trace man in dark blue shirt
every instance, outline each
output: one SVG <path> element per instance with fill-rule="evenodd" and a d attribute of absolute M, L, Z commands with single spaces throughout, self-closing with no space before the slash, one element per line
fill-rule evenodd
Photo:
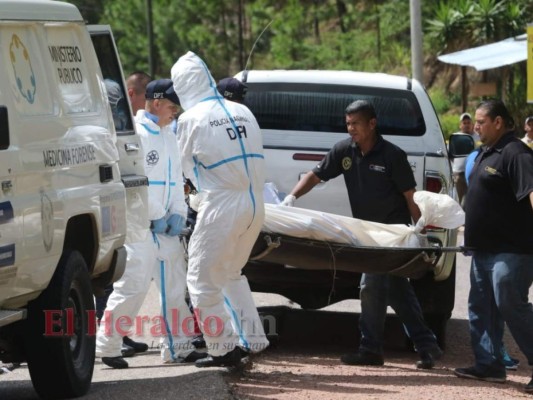
<path fill-rule="evenodd" d="M 529 289 L 533 283 L 533 151 L 517 138 L 512 130 L 514 125 L 507 109 L 501 101 L 490 100 L 480 104 L 476 111 L 475 120 L 483 147 L 477 157 L 469 179 L 469 193 L 466 198 L 465 247 L 473 252 L 471 272 L 471 287 L 469 297 L 469 309 L 471 341 L 475 358 L 475 366 L 466 368 L 458 368 L 453 372 L 460 377 L 502 383 L 506 381 L 506 373 L 501 350 L 505 322 L 517 344 L 528 360 L 529 365 L 533 365 L 533 307 L 528 301 Z M 533 378 L 525 387 L 526 392 L 533 393 Z"/>
<path fill-rule="evenodd" d="M 343 174 L 348 192 L 352 213 L 355 218 L 390 224 L 411 224 L 413 219 L 415 223 L 420 217 L 420 211 L 413 199 L 416 183 L 405 152 L 398 147 L 382 138 L 376 131 L 377 119 L 375 111 L 371 103 L 359 100 L 350 104 L 345 111 L 346 125 L 350 138 L 338 142 L 315 168 L 302 178 L 281 204 L 292 206 L 295 199 L 305 194 L 321 181 L 326 181 Z M 417 368 L 432 368 L 434 364 L 433 358 L 439 357 L 442 352 L 438 346 L 434 335 L 425 323 L 418 300 L 409 281 L 405 278 L 390 275 L 365 273 L 361 280 L 361 313 L 359 321 L 361 340 L 359 351 L 341 356 L 341 362 L 352 365 L 383 365 L 383 336 L 387 305 L 391 306 L 401 319 L 421 358 L 417 364 Z"/>

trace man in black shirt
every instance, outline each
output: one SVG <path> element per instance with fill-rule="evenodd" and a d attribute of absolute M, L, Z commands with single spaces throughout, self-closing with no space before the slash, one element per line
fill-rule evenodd
<path fill-rule="evenodd" d="M 473 252 L 469 308 L 471 341 L 475 358 L 475 366 L 466 368 L 457 368 L 454 372 L 459 377 L 504 383 L 507 378 L 501 351 L 505 321 L 519 347 L 527 357 L 529 365 L 533 365 L 533 307 L 528 301 L 529 289 L 533 283 L 533 151 L 517 138 L 512 130 L 514 126 L 508 111 L 502 101 L 490 100 L 479 105 L 474 116 L 483 146 L 477 157 L 469 179 L 469 194 L 466 198 L 465 246 Z M 533 393 L 533 378 L 525 388 L 526 392 Z"/>
<path fill-rule="evenodd" d="M 376 131 L 377 117 L 372 104 L 366 101 L 359 100 L 350 104 L 345 111 L 346 125 L 350 137 L 337 143 L 317 166 L 302 178 L 281 204 L 292 206 L 295 199 L 305 194 L 321 181 L 326 181 L 343 174 L 347 189 L 353 216 L 360 219 L 389 224 L 411 224 L 411 218 L 416 222 L 420 217 L 420 211 L 413 199 L 416 183 L 405 152 L 398 147 L 382 138 Z M 352 365 L 383 365 L 383 334 L 387 305 L 391 306 L 401 319 L 421 358 L 417 364 L 417 368 L 432 368 L 434 364 L 433 358 L 441 355 L 435 336 L 424 322 L 420 306 L 412 287 L 406 278 L 387 275 L 364 273 L 361 280 L 361 312 L 359 323 L 362 336 L 359 351 L 341 356 L 341 362 Z"/>

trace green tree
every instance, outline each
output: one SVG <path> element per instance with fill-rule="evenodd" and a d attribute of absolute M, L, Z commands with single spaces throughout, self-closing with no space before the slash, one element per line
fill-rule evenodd
<path fill-rule="evenodd" d="M 99 22 L 100 16 L 103 11 L 103 0 L 71 0 L 70 3 L 75 4 L 78 8 L 84 19 L 90 24 L 95 24 Z"/>
<path fill-rule="evenodd" d="M 220 77 L 227 75 L 230 67 L 235 64 L 238 54 L 237 16 L 234 12 L 237 6 L 237 0 L 230 2 L 219 0 L 184 0 L 177 2 L 170 0 L 159 0 L 152 3 L 155 51 L 156 77 L 169 76 L 171 67 L 178 57 L 190 50 L 202 56 L 215 76 Z M 99 23 L 111 24 L 126 73 L 139 69 L 148 71 L 148 48 L 146 6 L 146 0 L 115 0 L 111 2 L 106 2 Z"/>

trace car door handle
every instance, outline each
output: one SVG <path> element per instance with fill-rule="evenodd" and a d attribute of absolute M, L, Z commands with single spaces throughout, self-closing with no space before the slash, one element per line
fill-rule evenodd
<path fill-rule="evenodd" d="M 127 143 L 124 145 L 126 152 L 136 152 L 140 150 L 140 147 L 138 143 Z"/>
<path fill-rule="evenodd" d="M 2 190 L 4 193 L 10 191 L 12 188 L 12 181 L 8 180 L 9 181 L 2 181 L 1 186 Z"/>

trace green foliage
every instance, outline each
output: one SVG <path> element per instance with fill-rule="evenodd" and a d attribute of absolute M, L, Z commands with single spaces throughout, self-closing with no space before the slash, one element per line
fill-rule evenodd
<path fill-rule="evenodd" d="M 146 34 L 147 30 L 145 0 L 114 0 L 116 1 L 106 3 L 99 22 L 103 24 L 108 24 L 112 27 L 115 38 L 123 66 L 125 74 L 137 70 L 148 71 L 148 40 Z"/>
<path fill-rule="evenodd" d="M 441 0 L 427 22 L 428 39 L 438 47 L 439 52 L 446 52 L 491 42 L 524 33 L 527 22 L 533 20 L 533 3 L 529 0 Z"/>
<path fill-rule="evenodd" d="M 512 69 L 510 82 L 508 82 L 508 95 L 505 102 L 515 122 L 516 129 L 521 135 L 525 134 L 523 128 L 526 117 L 533 115 L 533 104 L 526 104 L 527 91 L 526 72 L 525 64 L 520 65 L 515 65 Z"/>
<path fill-rule="evenodd" d="M 446 139 L 448 139 L 449 135 L 458 131 L 459 129 L 459 120 L 460 112 L 456 111 L 460 109 L 461 98 L 459 94 L 447 92 L 443 88 L 437 87 L 432 87 L 428 92 L 434 107 L 439 117 L 442 129 Z"/>
<path fill-rule="evenodd" d="M 147 16 L 147 3 L 151 1 L 153 18 L 155 77 L 168 76 L 172 66 L 179 56 L 190 50 L 203 57 L 216 79 L 237 73 L 249 57 L 248 69 L 343 69 L 411 75 L 410 21 L 409 2 L 405 0 L 251 0 L 70 0 L 77 4 L 85 18 L 91 23 L 102 23 L 112 25 L 125 73 L 140 70 L 148 71 L 149 63 Z M 423 23 L 427 33 L 424 37 L 425 59 L 431 62 L 439 53 L 454 51 L 523 33 L 527 22 L 533 22 L 533 2 L 529 0 L 439 0 L 422 2 Z M 454 112 L 460 101 L 459 97 L 440 91 L 431 91 L 438 113 Z M 514 84 L 509 86 L 509 96 L 519 96 L 507 101 L 523 105 L 523 97 L 519 92 L 517 77 Z M 242 5 L 242 19 L 239 19 L 239 5 Z"/>
<path fill-rule="evenodd" d="M 68 2 L 76 5 L 80 11 L 85 20 L 90 24 L 97 24 L 101 15 L 103 11 L 103 0 L 72 0 Z"/>
<path fill-rule="evenodd" d="M 432 101 L 434 107 L 438 115 L 439 114 L 444 113 L 448 111 L 452 105 L 452 101 L 448 93 L 446 93 L 443 89 L 439 88 L 433 88 L 427 91 Z"/>
<path fill-rule="evenodd" d="M 445 139 L 448 140 L 450 135 L 454 133 L 459 131 L 459 118 L 460 114 L 443 114 L 439 116 L 441 126 Z"/>
<path fill-rule="evenodd" d="M 430 39 L 435 42 L 442 51 L 448 50 L 453 51 L 456 47 L 461 46 L 463 41 L 470 40 L 471 34 L 469 27 L 466 21 L 471 20 L 474 8 L 474 2 L 471 0 L 457 0 L 453 1 L 439 1 L 433 19 L 428 20 L 428 35 Z"/>

